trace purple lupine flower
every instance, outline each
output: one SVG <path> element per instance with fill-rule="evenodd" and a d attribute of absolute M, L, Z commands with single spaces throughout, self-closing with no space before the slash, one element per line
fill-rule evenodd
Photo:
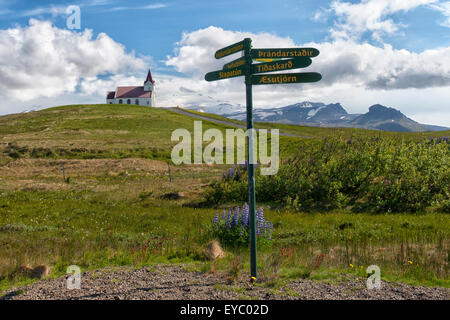
<path fill-rule="evenodd" d="M 242 226 L 245 228 L 247 228 L 249 220 L 249 206 L 245 203 L 242 210 Z"/>
<path fill-rule="evenodd" d="M 231 228 L 231 213 L 232 213 L 230 209 L 228 212 L 227 218 L 226 225 L 227 228 Z"/>
<path fill-rule="evenodd" d="M 232 225 L 233 227 L 237 227 L 238 226 L 239 218 L 239 207 L 237 207 L 234 212 L 233 217 Z"/>
<path fill-rule="evenodd" d="M 223 210 L 222 219 L 220 220 L 224 221 L 226 218 L 226 212 L 227 211 Z"/>
<path fill-rule="evenodd" d="M 226 179 L 227 176 L 225 170 L 223 173 L 223 179 Z"/>
<path fill-rule="evenodd" d="M 272 239 L 273 225 L 271 222 L 267 222 L 268 228 L 268 230 L 267 239 L 270 240 Z"/>
<path fill-rule="evenodd" d="M 257 232 L 255 232 L 259 235 L 261 235 L 262 228 L 264 227 L 264 219 L 263 208 L 261 207 L 257 209 L 256 216 L 256 224 Z"/>
<path fill-rule="evenodd" d="M 259 208 L 258 209 L 256 214 L 257 218 L 257 221 L 260 225 L 261 227 L 264 223 L 264 217 L 263 208 L 261 207 Z"/>
<path fill-rule="evenodd" d="M 213 220 L 214 225 L 217 227 L 219 226 L 219 219 L 217 209 L 216 212 L 215 216 Z"/>

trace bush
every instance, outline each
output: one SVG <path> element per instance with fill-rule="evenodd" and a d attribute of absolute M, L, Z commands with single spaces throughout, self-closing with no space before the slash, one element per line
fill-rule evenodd
<path fill-rule="evenodd" d="M 355 211 L 388 212 L 416 212 L 432 206 L 448 213 L 448 200 L 450 196 L 450 145 L 446 139 L 432 139 L 423 141 L 401 140 L 390 138 L 361 138 L 343 139 L 335 137 L 317 141 L 301 141 L 297 155 L 281 164 L 279 171 L 275 176 L 262 176 L 256 169 L 256 196 L 258 201 L 276 203 L 282 206 L 298 210 L 327 210 L 350 207 Z M 207 202 L 215 204 L 247 200 L 247 171 L 241 170 L 239 174 L 225 175 L 223 179 L 212 184 L 206 195 Z"/>

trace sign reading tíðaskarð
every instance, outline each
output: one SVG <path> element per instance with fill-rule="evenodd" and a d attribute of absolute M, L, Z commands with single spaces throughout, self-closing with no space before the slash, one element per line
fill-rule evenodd
<path fill-rule="evenodd" d="M 278 71 L 282 71 L 291 69 L 304 68 L 309 66 L 312 62 L 311 58 L 301 57 L 299 58 L 291 59 L 275 61 L 271 62 L 254 64 L 252 66 L 252 73 L 261 73 Z"/>

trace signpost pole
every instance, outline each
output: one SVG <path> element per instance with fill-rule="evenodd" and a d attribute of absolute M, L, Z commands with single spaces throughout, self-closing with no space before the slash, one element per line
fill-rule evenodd
<path fill-rule="evenodd" d="M 257 275 L 257 268 L 256 223 L 256 211 L 255 182 L 255 168 L 254 164 L 257 159 L 254 148 L 254 141 L 256 135 L 253 129 L 253 114 L 252 91 L 252 73 L 251 69 L 252 59 L 250 52 L 251 52 L 251 39 L 247 38 L 244 41 L 244 51 L 247 69 L 245 73 L 246 95 L 247 121 L 247 130 L 248 134 L 247 138 L 248 148 L 248 182 L 249 208 L 250 254 L 251 278 L 256 281 Z"/>
<path fill-rule="evenodd" d="M 247 121 L 247 132 L 248 154 L 247 156 L 248 174 L 249 231 L 250 253 L 251 277 L 253 281 L 257 280 L 257 245 L 256 224 L 255 169 L 255 165 L 257 161 L 256 150 L 256 133 L 253 127 L 253 118 L 252 85 L 262 85 L 296 83 L 316 82 L 321 80 L 322 76 L 318 73 L 311 72 L 307 73 L 265 74 L 266 72 L 270 72 L 301 68 L 305 68 L 311 64 L 311 58 L 318 56 L 320 52 L 314 48 L 306 48 L 252 49 L 252 42 L 249 37 L 244 40 L 216 51 L 215 58 L 218 59 L 240 52 L 244 51 L 244 56 L 228 63 L 223 66 L 222 70 L 208 72 L 205 76 L 205 81 L 213 81 L 227 79 L 245 75 L 246 93 Z M 254 59 L 260 61 L 265 61 L 265 63 L 252 64 Z"/>

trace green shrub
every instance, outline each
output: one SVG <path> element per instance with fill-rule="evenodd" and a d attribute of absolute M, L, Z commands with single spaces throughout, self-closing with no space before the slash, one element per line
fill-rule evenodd
<path fill-rule="evenodd" d="M 361 138 L 343 139 L 335 137 L 317 141 L 304 141 L 300 143 L 298 151 L 294 157 L 282 163 L 277 174 L 272 176 L 264 176 L 256 169 L 256 197 L 259 202 L 269 202 L 297 210 L 327 210 L 349 207 L 356 211 L 387 212 L 416 212 L 432 206 L 441 211 L 448 212 L 448 200 L 450 196 L 450 170 L 449 166 L 450 146 L 446 140 L 430 140 L 422 141 L 400 140 L 392 138 Z M 209 203 L 218 204 L 230 202 L 247 201 L 247 171 L 242 169 L 239 174 L 225 175 L 223 179 L 212 184 L 206 195 L 206 199 Z"/>

